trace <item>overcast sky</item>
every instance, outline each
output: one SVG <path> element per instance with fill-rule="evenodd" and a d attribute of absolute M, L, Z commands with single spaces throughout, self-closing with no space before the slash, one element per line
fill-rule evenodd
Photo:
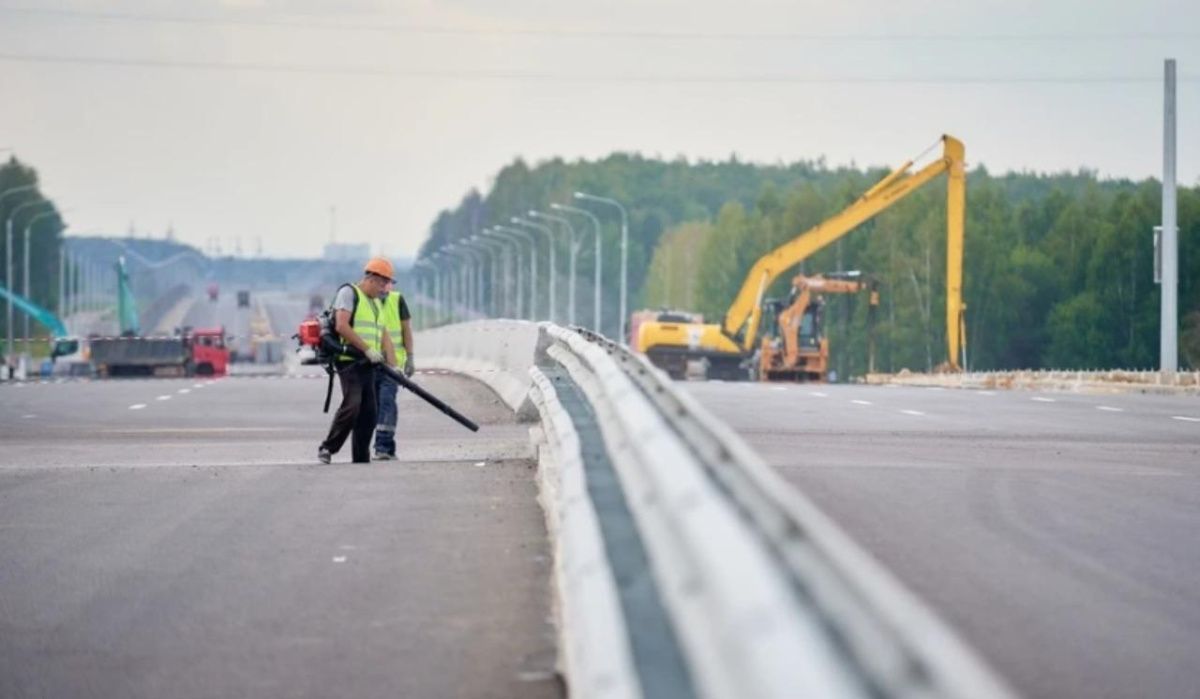
<path fill-rule="evenodd" d="M 825 156 L 830 163 L 895 164 L 922 151 L 944 131 L 964 139 L 970 161 L 996 171 L 1096 169 L 1103 175 L 1138 178 L 1161 175 L 1162 59 L 1179 61 L 1179 174 L 1183 184 L 1200 181 L 1200 2 L 1159 0 L 983 0 L 865 0 L 849 4 L 797 0 L 608 0 L 172 0 L 111 2 L 0 0 L 0 141 L 38 169 L 46 191 L 67 210 L 75 233 L 161 235 L 171 224 L 179 239 L 204 247 L 217 238 L 227 253 L 239 237 L 244 253 L 315 256 L 331 235 L 330 206 L 336 206 L 336 236 L 397 255 L 414 253 L 438 211 L 454 205 L 471 186 L 486 189 L 496 170 L 514 158 L 596 158 L 617 150 L 672 157 L 788 161 Z"/>

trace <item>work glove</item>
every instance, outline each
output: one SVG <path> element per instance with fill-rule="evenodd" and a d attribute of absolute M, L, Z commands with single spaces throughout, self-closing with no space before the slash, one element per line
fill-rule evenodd
<path fill-rule="evenodd" d="M 411 354 L 406 360 L 403 370 L 405 376 L 411 378 L 415 372 L 415 368 Z"/>
<path fill-rule="evenodd" d="M 381 352 L 373 348 L 366 350 L 365 356 L 371 364 L 379 364 L 383 362 L 384 358 Z"/>

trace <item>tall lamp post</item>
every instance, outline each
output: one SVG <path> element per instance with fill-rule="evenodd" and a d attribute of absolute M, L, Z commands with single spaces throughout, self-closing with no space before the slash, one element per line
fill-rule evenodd
<path fill-rule="evenodd" d="M 598 218 L 588 210 L 560 204 L 552 203 L 551 208 L 557 211 L 585 216 L 592 222 L 594 230 L 595 263 L 594 268 L 594 313 L 593 330 L 601 334 L 602 296 L 601 290 L 602 262 L 602 248 L 601 225 Z"/>
<path fill-rule="evenodd" d="M 32 301 L 30 284 L 31 236 L 31 231 L 34 225 L 38 220 L 49 217 L 57 217 L 61 220 L 61 211 L 40 212 L 30 218 L 25 227 L 23 245 L 23 295 L 27 300 Z M 27 344 L 27 350 L 30 336 L 30 316 L 26 313 L 23 324 L 23 335 Z"/>
<path fill-rule="evenodd" d="M 547 240 L 549 269 L 549 311 L 546 318 L 554 323 L 556 312 L 556 247 L 554 243 L 554 230 L 548 226 L 520 217 L 515 216 L 510 219 L 513 224 L 518 225 L 544 233 Z"/>
<path fill-rule="evenodd" d="M 8 213 L 5 224 L 6 232 L 6 254 L 5 277 L 4 285 L 12 290 L 13 285 L 12 242 L 12 219 L 21 206 L 17 206 L 13 211 Z M 12 337 L 13 307 L 11 300 L 6 299 L 6 332 L 7 336 L 6 361 L 11 361 L 13 344 Z M 4 201 L 9 195 L 36 190 L 36 185 L 29 184 L 10 188 L 0 192 L 0 207 Z"/>
<path fill-rule="evenodd" d="M 429 327 L 428 308 L 432 299 L 431 295 L 427 295 L 421 284 L 421 270 L 425 269 L 432 270 L 433 275 L 436 275 L 436 268 L 426 259 L 419 259 L 413 265 L 412 269 L 417 292 L 422 298 L 422 303 L 414 304 L 414 309 L 418 316 L 419 323 L 418 327 L 424 329 Z M 428 289 L 428 282 L 432 281 L 432 276 L 426 275 L 426 286 Z"/>
<path fill-rule="evenodd" d="M 537 283 L 538 275 L 536 247 L 536 241 L 529 231 L 501 225 L 493 226 L 494 231 L 517 236 L 529 244 L 530 269 L 531 275 L 529 286 L 529 292 L 528 319 L 537 321 Z"/>
<path fill-rule="evenodd" d="M 6 222 L 6 284 L 9 288 L 11 293 L 15 293 L 13 281 L 14 277 L 12 247 L 13 237 L 12 232 L 13 222 L 20 212 L 27 208 L 51 204 L 50 200 L 40 199 L 35 201 L 26 202 L 14 207 L 7 217 Z M 13 305 L 10 299 L 6 305 L 6 356 L 13 357 L 14 335 L 13 323 L 14 323 Z M 15 191 L 20 188 L 9 189 L 5 194 Z M 33 186 L 25 186 L 30 190 Z"/>
<path fill-rule="evenodd" d="M 520 252 L 520 247 L 523 241 L 520 237 L 491 228 L 485 228 L 482 232 L 486 239 L 501 246 L 505 253 L 508 262 L 505 266 L 505 313 L 519 319 L 522 315 L 521 300 L 521 288 L 523 280 Z M 510 267 L 515 270 L 515 280 L 509 272 Z M 508 244 L 513 246 L 511 252 L 507 249 Z M 511 287 L 512 293 L 508 291 Z"/>
<path fill-rule="evenodd" d="M 506 286 L 507 280 L 501 281 L 500 262 L 505 247 L 501 242 L 488 238 L 485 232 L 482 231 L 471 238 L 471 241 L 489 256 L 491 261 L 490 276 L 490 293 L 489 293 L 486 313 L 493 317 L 499 317 L 499 305 L 498 300 L 502 291 Z"/>
<path fill-rule="evenodd" d="M 569 220 L 563 217 L 534 210 L 529 211 L 530 217 L 555 223 L 563 227 L 567 234 L 570 242 L 569 251 L 568 310 L 568 322 L 570 326 L 575 326 L 576 296 L 575 286 L 577 257 L 581 246 L 581 241 L 577 240 L 576 232 Z"/>
<path fill-rule="evenodd" d="M 621 275 L 619 310 L 619 341 L 622 345 L 627 344 L 626 330 L 628 319 L 627 294 L 628 282 L 628 269 L 627 265 L 628 251 L 628 216 L 625 207 L 619 202 L 614 199 L 607 198 L 576 191 L 573 196 L 579 200 L 596 202 L 610 205 L 615 207 L 619 210 L 621 218 Z"/>

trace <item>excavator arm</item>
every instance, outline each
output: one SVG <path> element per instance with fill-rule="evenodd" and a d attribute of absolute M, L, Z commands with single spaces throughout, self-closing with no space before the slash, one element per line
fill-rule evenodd
<path fill-rule="evenodd" d="M 960 369 L 959 357 L 965 333 L 964 306 L 961 296 L 965 192 L 964 145 L 950 135 L 943 135 L 943 156 L 914 173 L 908 173 L 913 163 L 908 161 L 881 180 L 845 209 L 760 258 L 751 269 L 724 319 L 721 332 L 735 341 L 743 352 L 750 352 L 755 345 L 762 317 L 762 298 L 769 286 L 789 269 L 840 238 L 944 172 L 949 174 L 947 216 L 947 342 L 950 367 Z"/>

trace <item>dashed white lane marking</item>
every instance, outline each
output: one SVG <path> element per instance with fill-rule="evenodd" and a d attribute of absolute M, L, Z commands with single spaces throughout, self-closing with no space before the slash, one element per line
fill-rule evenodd
<path fill-rule="evenodd" d="M 916 416 L 923 416 L 926 414 L 920 411 L 912 410 L 905 409 L 900 411 L 904 414 Z"/>
<path fill-rule="evenodd" d="M 475 462 L 473 466 L 481 468 L 486 465 L 486 462 L 482 461 L 478 462 Z"/>
<path fill-rule="evenodd" d="M 170 395 L 162 395 L 157 397 L 158 402 L 159 401 L 164 401 L 169 400 L 173 397 Z"/>
<path fill-rule="evenodd" d="M 858 401 L 857 399 L 849 401 L 855 404 L 862 405 L 872 405 L 871 401 L 859 400 Z"/>
<path fill-rule="evenodd" d="M 1181 421 L 1192 422 L 1200 422 L 1200 418 L 1185 416 L 1172 416 L 1172 419 Z"/>
<path fill-rule="evenodd" d="M 131 410 L 140 410 L 145 408 L 147 404 L 136 404 L 129 406 L 130 411 Z"/>
<path fill-rule="evenodd" d="M 1109 406 L 1105 406 L 1096 406 L 1097 411 L 1098 410 L 1110 412 L 1124 412 L 1124 409 L 1116 407 Z"/>
<path fill-rule="evenodd" d="M 183 388 L 184 389 L 179 389 L 178 392 L 179 394 L 184 395 L 190 393 L 191 389 Z"/>
<path fill-rule="evenodd" d="M 1056 402 L 1056 399 L 1049 398 L 1037 396 L 1032 398 L 1031 400 L 1037 402 L 1044 402 L 1051 403 Z"/>
<path fill-rule="evenodd" d="M 979 394 L 982 395 L 988 396 L 992 396 L 996 395 L 994 391 L 986 390 L 984 391 L 979 391 Z"/>
<path fill-rule="evenodd" d="M 32 419 L 38 417 L 34 414 L 27 414 L 22 416 L 22 419 Z"/>
<path fill-rule="evenodd" d="M 334 563 L 342 563 L 346 562 L 347 558 L 346 556 L 336 556 L 332 559 Z"/>
<path fill-rule="evenodd" d="M 193 385 L 193 388 L 198 389 L 202 389 L 205 385 L 206 384 L 199 383 Z"/>
<path fill-rule="evenodd" d="M 823 398 L 828 397 L 828 394 L 821 392 L 810 392 L 809 395 L 816 397 Z"/>
<path fill-rule="evenodd" d="M 772 390 L 779 391 L 786 391 L 787 389 L 786 387 L 782 386 L 774 386 L 773 385 Z"/>

